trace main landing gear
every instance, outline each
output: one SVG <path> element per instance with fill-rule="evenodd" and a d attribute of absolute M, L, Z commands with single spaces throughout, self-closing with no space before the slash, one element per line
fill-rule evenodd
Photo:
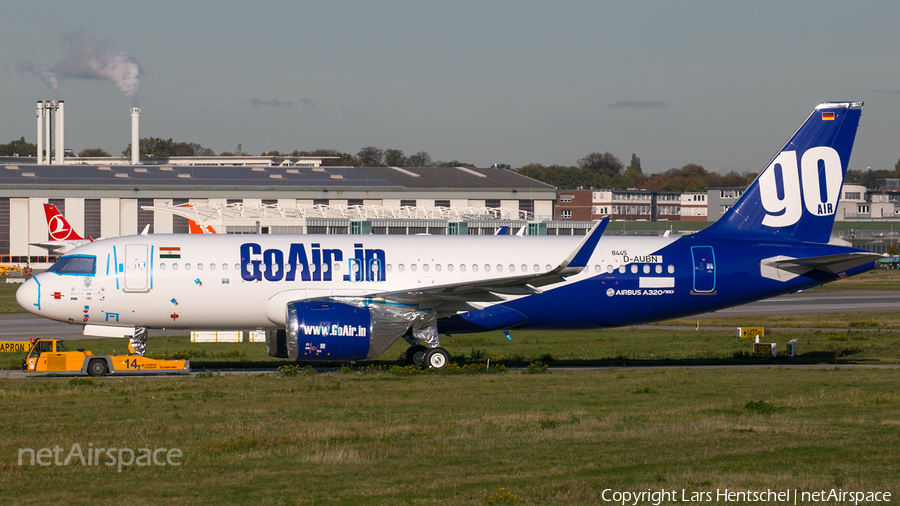
<path fill-rule="evenodd" d="M 407 365 L 416 365 L 425 368 L 441 368 L 450 362 L 450 355 L 445 349 L 438 347 L 434 348 L 430 348 L 420 345 L 416 345 L 408 348 L 405 354 L 405 361 Z"/>

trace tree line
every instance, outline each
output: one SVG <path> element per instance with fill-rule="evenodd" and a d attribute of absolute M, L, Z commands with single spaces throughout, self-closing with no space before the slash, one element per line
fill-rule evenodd
<path fill-rule="evenodd" d="M 691 164 L 654 174 L 644 174 L 639 157 L 634 153 L 628 166 L 610 152 L 593 152 L 578 160 L 571 166 L 531 163 L 515 169 L 504 163 L 494 167 L 509 170 L 563 189 L 627 189 L 632 188 L 656 191 L 702 192 L 712 187 L 748 187 L 757 176 L 754 172 L 738 173 L 733 171 L 723 175 L 706 170 L 702 165 Z M 382 149 L 369 145 L 352 154 L 333 149 L 320 149 L 309 151 L 295 150 L 291 152 L 266 151 L 261 156 L 300 156 L 333 157 L 322 160 L 323 166 L 345 166 L 368 167 L 388 166 L 403 167 L 475 167 L 475 165 L 454 160 L 446 162 L 433 160 L 425 150 L 407 156 L 400 149 Z M 140 139 L 141 156 L 154 157 L 199 156 L 216 156 L 214 151 L 194 142 L 177 142 L 170 138 L 145 137 Z M 874 189 L 877 179 L 900 178 L 900 159 L 892 170 L 848 170 L 844 182 L 850 184 L 861 184 Z M 24 137 L 6 144 L 0 144 L 0 156 L 36 156 L 36 145 L 25 141 Z M 110 157 L 109 153 L 99 148 L 89 148 L 79 152 L 78 157 Z M 130 142 L 121 155 L 130 158 L 132 146 Z M 217 156 L 236 156 L 239 153 L 224 151 Z"/>
<path fill-rule="evenodd" d="M 514 170 L 523 175 L 556 186 L 561 189 L 595 188 L 600 189 L 628 189 L 632 188 L 656 191 L 703 192 L 712 187 L 746 187 L 757 177 L 756 173 L 739 174 L 733 171 L 723 175 L 708 171 L 702 166 L 695 164 L 688 164 L 680 168 L 673 168 L 663 172 L 649 175 L 643 173 L 640 158 L 633 154 L 629 165 L 625 166 L 622 161 L 609 152 L 601 153 L 594 152 L 578 160 L 574 166 L 529 164 Z"/>

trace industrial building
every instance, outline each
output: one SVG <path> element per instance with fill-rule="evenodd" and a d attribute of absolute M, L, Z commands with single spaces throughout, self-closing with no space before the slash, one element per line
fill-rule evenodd
<path fill-rule="evenodd" d="M 85 237 L 108 237 L 137 234 L 148 224 L 152 233 L 188 233 L 188 220 L 183 216 L 198 216 L 229 233 L 457 233 L 474 234 L 493 233 L 502 224 L 520 226 L 530 222 L 545 222 L 552 219 L 556 188 L 505 169 L 491 168 L 304 167 L 276 165 L 266 166 L 116 165 L 38 165 L 25 158 L 0 160 L 0 262 L 48 262 L 46 250 L 32 244 L 49 239 L 42 205 L 49 202 L 57 205 L 75 229 Z M 548 233 L 546 223 L 534 232 Z M 352 231 L 351 222 L 360 223 Z M 565 225 L 570 234 L 573 225 Z M 193 205 L 187 212 L 184 204 Z"/>
<path fill-rule="evenodd" d="M 559 190 L 556 211 L 556 219 L 561 220 L 586 221 L 598 220 L 605 216 L 618 221 L 706 221 L 706 208 L 707 196 L 705 192 L 654 191 L 633 189 L 623 190 L 575 189 L 577 190 Z"/>

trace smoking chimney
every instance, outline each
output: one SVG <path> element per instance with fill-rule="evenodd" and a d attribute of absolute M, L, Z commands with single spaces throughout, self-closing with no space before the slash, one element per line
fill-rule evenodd
<path fill-rule="evenodd" d="M 139 131 L 139 123 L 140 109 L 136 107 L 131 109 L 132 139 L 131 144 L 132 148 L 131 153 L 131 161 L 132 165 L 138 165 L 140 160 Z"/>

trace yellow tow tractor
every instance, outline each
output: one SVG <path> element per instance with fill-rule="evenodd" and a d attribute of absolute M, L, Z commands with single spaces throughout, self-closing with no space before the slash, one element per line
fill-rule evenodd
<path fill-rule="evenodd" d="M 36 339 L 33 343 L 27 357 L 23 359 L 22 366 L 24 372 L 39 375 L 78 375 L 103 376 L 108 374 L 123 375 L 179 374 L 187 374 L 191 372 L 189 360 L 158 360 L 136 355 L 95 355 L 90 351 L 82 350 L 68 351 L 62 341 L 54 339 Z"/>

